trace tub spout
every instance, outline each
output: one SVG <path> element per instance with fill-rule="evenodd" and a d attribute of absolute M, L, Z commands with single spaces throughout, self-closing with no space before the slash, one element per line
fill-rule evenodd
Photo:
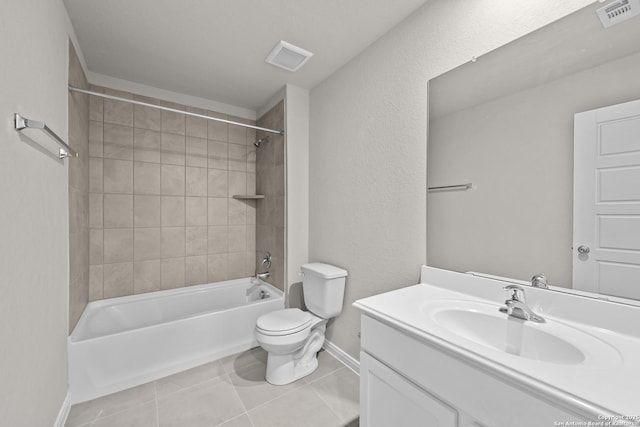
<path fill-rule="evenodd" d="M 261 280 L 265 280 L 270 277 L 270 273 L 269 272 L 265 272 L 263 273 L 258 273 L 257 272 L 256 277 Z"/>

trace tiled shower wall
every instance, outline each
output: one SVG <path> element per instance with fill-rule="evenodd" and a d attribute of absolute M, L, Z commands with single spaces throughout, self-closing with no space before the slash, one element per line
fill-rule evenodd
<path fill-rule="evenodd" d="M 232 195 L 255 194 L 256 173 L 255 150 L 256 131 L 246 128 L 137 105 L 90 96 L 89 133 L 89 216 L 90 237 L 89 266 L 91 300 L 134 294 L 249 276 L 255 274 L 256 201 L 235 200 Z M 253 124 L 247 120 L 92 86 L 95 91 L 215 117 Z"/>
<path fill-rule="evenodd" d="M 257 267 L 260 270 L 260 262 L 264 256 L 265 252 L 269 251 L 272 256 L 271 276 L 268 281 L 281 290 L 285 289 L 285 184 L 285 136 L 258 131 L 259 138 L 269 135 L 270 142 L 264 143 L 256 150 L 257 164 L 257 174 L 256 185 L 258 194 L 263 194 L 265 198 L 257 201 L 256 249 Z M 284 99 L 262 116 L 257 122 L 259 126 L 277 130 L 284 130 Z"/>
<path fill-rule="evenodd" d="M 89 299 L 89 257 L 88 178 L 89 174 L 88 165 L 89 161 L 88 148 L 89 99 L 87 95 L 71 91 L 68 96 L 69 119 L 68 128 L 68 136 L 69 144 L 79 153 L 78 157 L 65 160 L 68 164 L 69 218 L 69 268 L 69 333 L 74 328 Z M 85 75 L 72 43 L 69 41 L 69 85 L 86 89 L 88 85 Z"/>

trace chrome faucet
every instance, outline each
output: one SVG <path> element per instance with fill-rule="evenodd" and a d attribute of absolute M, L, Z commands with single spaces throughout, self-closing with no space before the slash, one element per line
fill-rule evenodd
<path fill-rule="evenodd" d="M 272 258 L 270 252 L 266 252 L 265 256 L 262 261 L 262 266 L 266 271 L 259 273 L 256 274 L 256 278 L 260 279 L 261 280 L 265 280 L 270 277 L 269 269 L 271 266 Z"/>
<path fill-rule="evenodd" d="M 542 317 L 536 314 L 526 305 L 524 289 L 522 287 L 515 285 L 510 285 L 502 288 L 508 292 L 509 297 L 505 302 L 505 307 L 501 307 L 500 311 L 507 314 L 508 316 L 524 320 L 527 320 L 539 323 L 543 323 L 546 321 Z"/>
<path fill-rule="evenodd" d="M 546 289 L 548 289 L 547 278 L 542 274 L 537 274 L 532 277 L 531 282 L 532 286 L 535 287 Z"/>

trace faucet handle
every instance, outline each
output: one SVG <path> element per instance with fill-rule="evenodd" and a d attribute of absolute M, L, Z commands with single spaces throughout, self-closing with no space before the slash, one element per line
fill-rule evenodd
<path fill-rule="evenodd" d="M 509 296 L 508 300 L 515 301 L 525 302 L 525 292 L 523 288 L 517 285 L 508 285 L 503 288 L 504 290 L 508 292 Z"/>

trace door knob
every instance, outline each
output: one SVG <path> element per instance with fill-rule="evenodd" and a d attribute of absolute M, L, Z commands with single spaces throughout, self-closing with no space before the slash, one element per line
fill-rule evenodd
<path fill-rule="evenodd" d="M 581 254 L 587 254 L 590 252 L 590 248 L 589 247 L 584 245 L 580 245 L 577 249 L 578 253 Z"/>

